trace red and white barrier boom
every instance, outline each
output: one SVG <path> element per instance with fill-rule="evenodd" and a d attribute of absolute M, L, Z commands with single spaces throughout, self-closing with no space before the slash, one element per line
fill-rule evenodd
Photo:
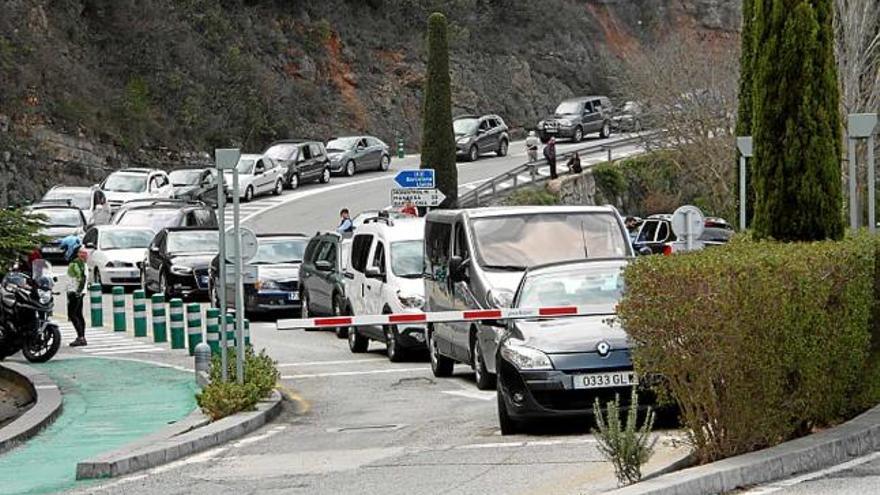
<path fill-rule="evenodd" d="M 564 306 L 533 308 L 514 308 L 455 311 L 398 313 L 394 314 L 351 316 L 322 317 L 302 319 L 293 319 L 277 320 L 277 330 L 285 330 L 347 326 L 374 326 L 412 324 L 422 324 L 442 322 L 462 322 L 488 320 L 505 320 L 551 318 L 581 316 L 613 316 L 617 313 L 610 311 L 608 305 L 589 305 L 585 306 Z"/>

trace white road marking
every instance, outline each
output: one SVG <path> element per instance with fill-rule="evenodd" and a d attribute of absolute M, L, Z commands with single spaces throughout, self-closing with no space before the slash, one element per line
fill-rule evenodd
<path fill-rule="evenodd" d="M 821 470 L 805 474 L 800 476 L 787 479 L 760 486 L 751 490 L 744 492 L 744 495 L 767 495 L 801 483 L 809 481 L 858 466 L 874 460 L 880 458 L 880 452 L 873 452 L 873 453 Z"/>
<path fill-rule="evenodd" d="M 366 375 L 373 374 L 398 373 L 405 373 L 417 371 L 431 371 L 426 367 L 421 367 L 419 368 L 401 368 L 377 370 L 339 372 L 335 372 L 312 374 L 290 375 L 282 375 L 281 379 L 289 379 L 318 378 L 327 377 L 350 376 Z"/>
<path fill-rule="evenodd" d="M 486 401 L 495 400 L 497 392 L 491 391 L 484 391 L 474 390 L 470 391 L 466 390 L 462 390 L 460 391 L 443 391 L 442 393 L 450 395 L 473 399 Z"/>
<path fill-rule="evenodd" d="M 337 360 L 333 361 L 317 361 L 297 363 L 288 363 L 278 364 L 277 367 L 290 367 L 313 366 L 319 366 L 343 364 L 353 363 L 376 362 L 383 362 L 387 360 L 380 358 L 372 358 L 370 359 Z"/>
<path fill-rule="evenodd" d="M 249 444 L 258 442 L 264 440 L 280 433 L 286 428 L 286 424 L 281 426 L 277 426 L 262 434 L 244 438 L 234 443 L 232 447 L 238 448 Z"/>
<path fill-rule="evenodd" d="M 123 349 L 108 351 L 101 351 L 95 352 L 89 355 L 98 356 L 104 356 L 124 354 L 135 353 L 142 353 L 162 351 L 163 349 L 153 347 L 149 348 L 135 348 Z"/>

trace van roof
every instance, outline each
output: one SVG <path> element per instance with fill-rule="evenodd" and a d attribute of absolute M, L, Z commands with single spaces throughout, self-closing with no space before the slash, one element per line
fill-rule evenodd
<path fill-rule="evenodd" d="M 390 242 L 402 240 L 416 240 L 423 239 L 425 220 L 424 218 L 403 218 L 392 220 L 390 225 L 384 222 L 372 222 L 364 224 L 357 228 L 354 233 L 355 236 L 367 233 L 377 235 Z"/>
<path fill-rule="evenodd" d="M 551 213 L 616 213 L 616 210 L 610 206 L 515 206 L 511 207 L 491 207 L 453 210 L 434 210 L 428 213 L 427 220 L 447 220 L 449 221 L 462 215 L 471 218 L 481 218 L 510 216 L 528 214 Z"/>

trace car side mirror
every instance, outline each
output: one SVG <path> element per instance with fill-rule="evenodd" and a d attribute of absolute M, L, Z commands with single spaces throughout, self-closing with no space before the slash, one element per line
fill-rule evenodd
<path fill-rule="evenodd" d="M 149 249 L 151 252 L 158 253 L 159 251 L 159 247 L 155 245 L 151 245 Z"/>
<path fill-rule="evenodd" d="M 329 261 L 325 260 L 317 260 L 319 261 L 315 261 L 315 266 L 318 271 L 327 272 L 328 272 L 332 271 L 333 267 L 331 263 Z"/>
<path fill-rule="evenodd" d="M 381 272 L 379 268 L 374 266 L 369 266 L 365 268 L 365 274 L 367 278 L 382 280 L 385 281 L 385 276 Z"/>
<path fill-rule="evenodd" d="M 449 261 L 449 278 L 454 282 L 464 282 L 467 278 L 466 270 L 468 261 L 463 259 L 459 256 L 452 256 Z"/>

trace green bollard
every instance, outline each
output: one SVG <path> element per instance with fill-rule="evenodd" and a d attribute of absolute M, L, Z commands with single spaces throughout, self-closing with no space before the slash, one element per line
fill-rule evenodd
<path fill-rule="evenodd" d="M 134 337 L 147 337 L 147 313 L 146 296 L 143 290 L 138 289 L 133 292 L 133 309 Z"/>
<path fill-rule="evenodd" d="M 186 347 L 185 326 L 183 300 L 176 298 L 170 301 L 169 313 L 170 319 L 171 349 L 185 349 Z"/>
<path fill-rule="evenodd" d="M 153 338 L 155 343 L 167 342 L 166 323 L 166 313 L 164 301 L 164 294 L 154 294 L 151 299 L 152 311 Z"/>
<path fill-rule="evenodd" d="M 206 312 L 206 339 L 211 351 L 212 355 L 220 355 L 220 327 L 219 322 L 220 314 L 220 310 L 216 308 L 209 308 Z"/>
<path fill-rule="evenodd" d="M 397 138 L 397 157 L 401 159 L 404 158 L 404 152 L 405 154 L 404 145 L 404 141 L 402 137 Z"/>
<path fill-rule="evenodd" d="M 114 331 L 117 332 L 126 332 L 126 324 L 125 299 L 124 288 L 116 285 L 112 290 L 113 323 Z"/>
<path fill-rule="evenodd" d="M 243 322 L 244 327 L 243 331 L 244 335 L 245 347 L 247 347 L 251 346 L 250 331 L 250 326 L 249 321 L 248 319 L 244 319 L 244 324 Z"/>
<path fill-rule="evenodd" d="M 196 303 L 193 303 L 186 306 L 187 326 L 187 342 L 190 356 L 194 355 L 196 345 L 202 342 L 202 332 L 201 309 L 200 305 Z"/>
<path fill-rule="evenodd" d="M 94 328 L 99 328 L 103 327 L 103 304 L 102 287 L 100 283 L 92 283 L 89 290 L 90 298 L 90 308 L 91 326 Z"/>

